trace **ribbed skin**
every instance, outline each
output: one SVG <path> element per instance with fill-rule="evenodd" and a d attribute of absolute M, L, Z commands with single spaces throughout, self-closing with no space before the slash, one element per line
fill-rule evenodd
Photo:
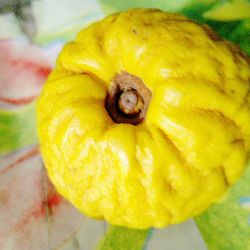
<path fill-rule="evenodd" d="M 38 129 L 43 157 L 50 177 L 59 192 L 84 213 L 92 217 L 105 219 L 112 224 L 136 228 L 160 227 L 181 222 L 204 211 L 208 206 L 217 201 L 240 176 L 244 170 L 250 149 L 250 105 L 249 84 L 250 72 L 248 58 L 235 46 L 219 38 L 209 27 L 199 25 L 183 16 L 149 9 L 134 9 L 126 12 L 115 14 L 93 24 L 79 33 L 74 41 L 66 44 L 58 58 L 56 67 L 46 83 L 37 105 Z M 152 96 L 144 121 L 136 126 L 130 124 L 116 123 L 111 119 L 105 107 L 105 97 L 115 75 L 123 72 L 139 77 L 151 92 Z"/>

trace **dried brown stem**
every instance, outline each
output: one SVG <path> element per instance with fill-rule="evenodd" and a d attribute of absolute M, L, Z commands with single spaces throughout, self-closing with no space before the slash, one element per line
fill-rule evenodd
<path fill-rule="evenodd" d="M 129 123 L 135 125 L 139 124 L 144 120 L 149 103 L 152 95 L 150 91 L 142 81 L 139 77 L 130 74 L 126 72 L 122 72 L 121 74 L 117 74 L 113 79 L 112 83 L 107 95 L 105 104 L 108 112 L 113 121 L 117 123 Z"/>

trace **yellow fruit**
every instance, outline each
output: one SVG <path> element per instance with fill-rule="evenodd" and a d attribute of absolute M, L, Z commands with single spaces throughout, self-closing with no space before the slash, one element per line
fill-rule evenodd
<path fill-rule="evenodd" d="M 74 41 L 66 44 L 59 56 L 56 67 L 46 83 L 37 105 L 38 127 L 42 153 L 50 178 L 60 193 L 85 214 L 95 218 L 105 219 L 112 224 L 136 228 L 160 227 L 181 222 L 204 211 L 208 206 L 217 201 L 240 176 L 245 168 L 250 148 L 250 104 L 249 85 L 250 71 L 248 58 L 235 46 L 221 39 L 207 26 L 199 25 L 183 16 L 150 9 L 134 9 L 125 12 L 112 15 L 90 26 L 79 33 Z"/>

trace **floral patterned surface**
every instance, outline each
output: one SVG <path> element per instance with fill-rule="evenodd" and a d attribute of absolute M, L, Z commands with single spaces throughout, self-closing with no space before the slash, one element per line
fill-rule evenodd
<path fill-rule="evenodd" d="M 119 227 L 110 226 L 106 222 L 92 220 L 79 213 L 76 209 L 59 195 L 49 181 L 40 155 L 35 122 L 35 101 L 48 75 L 52 69 L 57 56 L 64 43 L 72 39 L 81 28 L 111 13 L 134 7 L 147 7 L 158 8 L 169 11 L 182 13 L 200 22 L 205 22 L 215 29 L 221 36 L 238 44 L 250 56 L 250 2 L 246 0 L 139 0 L 33 0 L 0 0 L 0 7 L 0 222 L 0 249 L 7 250 L 37 250 L 57 249 L 68 250 L 74 249 L 129 250 L 147 249 L 152 250 L 203 250 L 207 249 L 218 250 L 250 250 L 250 172 L 249 168 L 241 179 L 218 204 L 214 205 L 200 216 L 179 225 L 171 226 L 165 229 L 135 230 Z"/>

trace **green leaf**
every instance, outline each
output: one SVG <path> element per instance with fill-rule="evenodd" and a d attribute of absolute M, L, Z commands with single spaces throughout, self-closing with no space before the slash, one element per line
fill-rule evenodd
<path fill-rule="evenodd" d="M 125 0 L 121 1 L 113 0 L 99 0 L 99 1 L 102 6 L 103 10 L 106 14 L 110 14 L 115 12 L 122 11 L 132 8 L 158 8 L 167 11 L 175 11 L 175 12 L 179 11 L 183 8 L 191 3 L 198 4 L 196 3 L 202 2 L 206 3 L 210 2 L 214 2 L 214 0 L 200 0 L 196 1 L 192 0 L 180 0 L 176 1 L 156 0 L 136 0 L 138 1 L 132 0 Z"/>
<path fill-rule="evenodd" d="M 224 22 L 209 20 L 204 20 L 203 22 L 207 24 L 211 27 L 222 37 L 228 40 L 231 40 L 231 34 L 241 25 L 241 21 Z"/>
<path fill-rule="evenodd" d="M 143 230 L 131 229 L 123 227 L 111 226 L 107 234 L 104 238 L 101 244 L 98 248 L 100 250 L 141 250 L 143 247 L 148 236 L 150 232 L 150 230 Z"/>
<path fill-rule="evenodd" d="M 24 146 L 33 144 L 38 142 L 36 131 L 35 110 L 35 103 L 34 103 L 12 110 L 4 110 L 0 109 L 0 154 L 4 154 L 11 151 L 15 150 Z"/>
<path fill-rule="evenodd" d="M 240 201 L 241 197 L 250 197 L 250 169 L 249 167 L 244 175 L 238 183 L 230 189 L 229 193 L 224 199 L 224 200 L 217 204 L 212 206 L 212 207 L 200 216 L 195 219 L 201 232 L 210 250 L 250 250 L 250 220 L 249 222 L 250 215 L 249 211 L 248 211 L 241 206 Z"/>
<path fill-rule="evenodd" d="M 243 50 L 249 55 L 250 53 L 250 29 L 249 25 L 250 19 L 242 20 L 225 21 L 209 19 L 204 13 L 214 6 L 214 3 L 198 3 L 196 4 L 191 4 L 183 9 L 182 8 L 181 13 L 198 22 L 207 24 L 212 28 L 223 38 L 238 44 L 241 48 Z"/>
<path fill-rule="evenodd" d="M 212 8 L 209 10 L 203 13 L 203 16 L 206 18 L 216 20 L 226 21 L 241 20 L 246 18 L 250 18 L 250 2 L 247 0 L 233 0 L 229 1 L 221 1 Z"/>
<path fill-rule="evenodd" d="M 250 19 L 248 19 L 243 21 L 238 25 L 238 27 L 237 28 L 233 30 L 230 34 L 229 39 L 230 40 L 240 45 L 241 48 L 249 55 L 250 55 Z"/>

